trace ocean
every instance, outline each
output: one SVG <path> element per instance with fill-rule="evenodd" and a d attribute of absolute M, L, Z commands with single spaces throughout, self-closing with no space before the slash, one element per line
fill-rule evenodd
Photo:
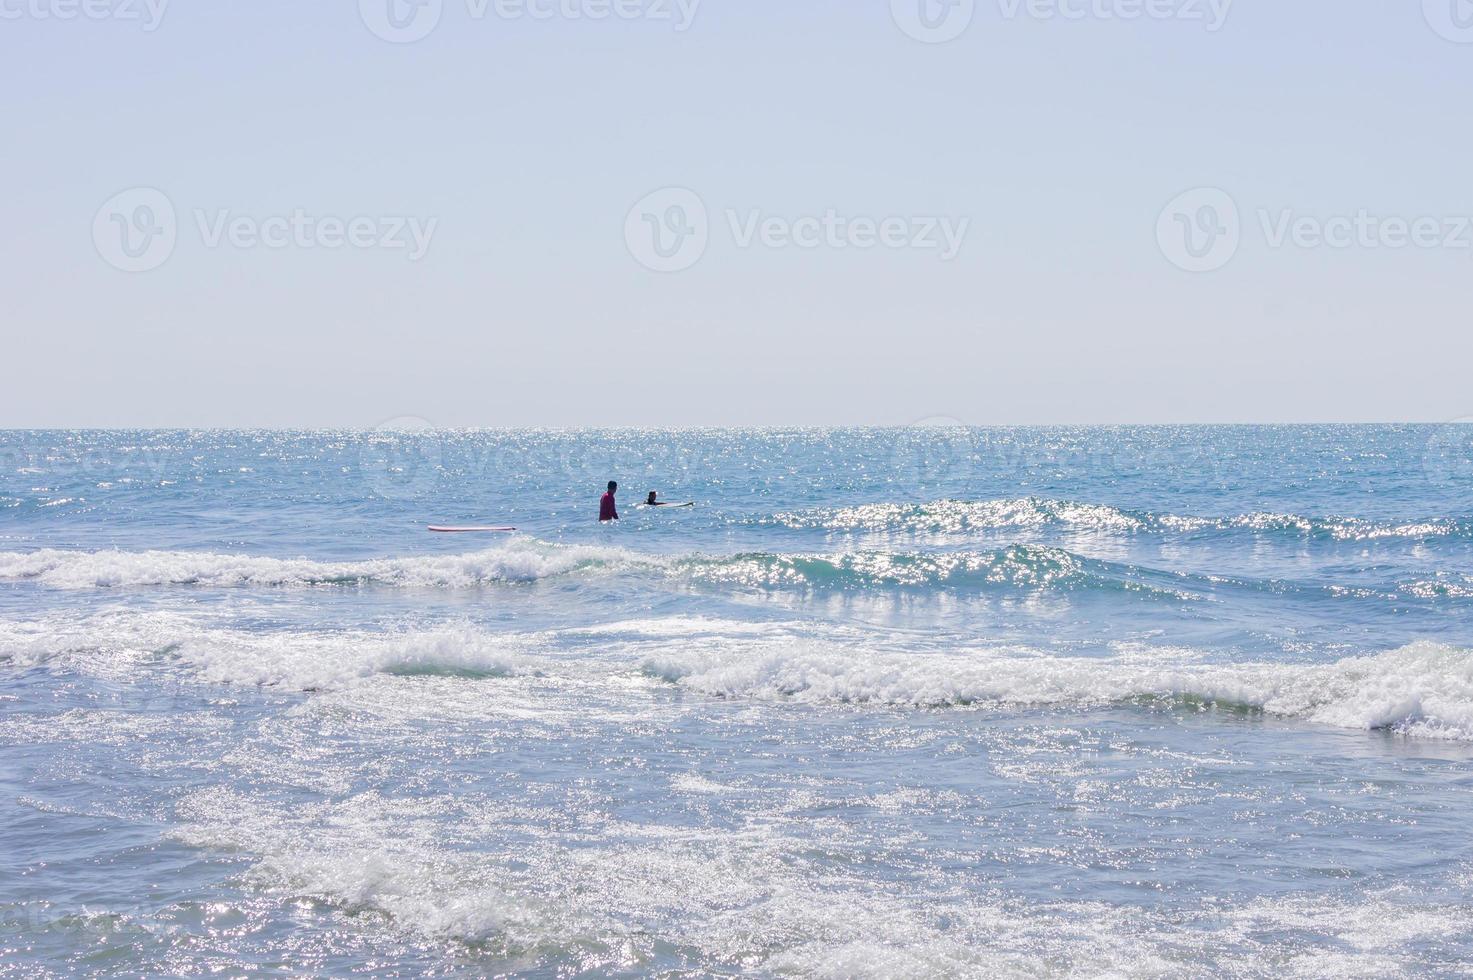
<path fill-rule="evenodd" d="M 438 431 L 409 425 L 372 432 L 64 431 L 0 432 L 0 967 L 5 976 L 259 974 L 923 976 L 1419 976 L 1473 972 L 1473 425 L 620 431 Z M 431 524 L 515 524 L 511 535 L 431 535 Z M 622 521 L 598 524 L 599 494 L 618 480 Z M 688 510 L 637 507 L 649 489 Z"/>

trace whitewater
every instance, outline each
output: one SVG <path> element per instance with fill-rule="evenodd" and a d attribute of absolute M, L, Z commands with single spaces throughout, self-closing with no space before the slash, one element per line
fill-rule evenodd
<path fill-rule="evenodd" d="M 1463 426 L 978 429 L 940 426 L 915 429 L 711 431 L 0 432 L 0 975 L 425 972 L 448 975 L 1137 976 L 1409 976 L 1462 974 L 1473 959 L 1473 596 L 1473 464 Z M 432 523 L 515 524 L 515 535 L 449 540 L 425 529 Z M 625 486 L 618 525 L 597 524 L 598 495 L 609 478 Z M 651 489 L 698 506 L 665 512 L 632 506 Z"/>

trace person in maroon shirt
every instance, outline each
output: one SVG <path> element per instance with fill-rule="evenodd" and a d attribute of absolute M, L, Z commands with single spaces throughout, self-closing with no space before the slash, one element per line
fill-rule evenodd
<path fill-rule="evenodd" d="M 616 481 L 609 481 L 607 492 L 602 496 L 600 504 L 600 522 L 616 521 L 620 519 L 617 510 L 615 497 L 618 487 Z"/>

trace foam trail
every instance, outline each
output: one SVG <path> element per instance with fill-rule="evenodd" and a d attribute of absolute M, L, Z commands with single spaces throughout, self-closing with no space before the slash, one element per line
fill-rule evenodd
<path fill-rule="evenodd" d="M 1059 656 L 1030 649 L 986 647 L 954 653 L 916 653 L 885 645 L 884 636 L 811 624 L 735 624 L 727 631 L 720 620 L 682 618 L 528 633 L 495 633 L 471 628 L 397 631 L 261 632 L 202 625 L 178 614 L 98 615 L 78 625 L 55 621 L 0 623 L 0 663 L 94 671 L 124 682 L 148 683 L 152 673 L 182 670 L 187 678 L 202 683 L 281 686 L 298 690 L 342 689 L 381 675 L 458 675 L 473 679 L 535 675 L 579 698 L 628 693 L 631 677 L 645 676 L 651 697 L 666 683 L 709 696 L 773 701 L 930 709 L 962 706 L 1092 708 L 1156 700 L 1254 711 L 1344 729 L 1383 730 L 1423 737 L 1473 742 L 1473 651 L 1421 641 L 1391 652 L 1321 664 L 1215 663 L 1190 650 L 1125 648 L 1098 658 Z"/>
<path fill-rule="evenodd" d="M 526 540 L 503 548 L 449 556 L 426 556 L 335 562 L 181 551 L 150 551 L 146 552 L 49 550 L 0 553 L 0 580 L 35 580 L 53 588 L 74 589 L 184 585 L 224 587 L 300 587 L 324 585 L 378 585 L 409 588 L 469 588 L 499 582 L 531 582 L 587 569 L 640 562 L 639 556 L 617 549 L 580 546 L 560 546 Z"/>
<path fill-rule="evenodd" d="M 1245 709 L 1347 729 L 1386 730 L 1426 737 L 1473 741 L 1473 651 L 1422 642 L 1383 654 L 1319 665 L 1249 664 L 1203 664 L 1189 653 L 1164 658 L 1127 655 L 1101 659 L 975 652 L 967 656 L 885 654 L 862 656 L 837 648 L 759 649 L 751 646 L 672 651 L 646 657 L 642 667 L 649 675 L 710 695 L 817 703 L 867 704 L 933 708 L 977 705 L 1086 707 L 1153 699 L 1201 702 Z"/>
<path fill-rule="evenodd" d="M 472 677 L 506 676 L 534 669 L 521 654 L 519 638 L 455 629 L 379 633 L 365 631 L 261 632 L 205 626 L 177 613 L 102 615 L 77 627 L 58 622 L 0 623 L 0 662 L 35 667 L 57 662 L 63 667 L 93 671 L 120 681 L 147 682 L 151 673 L 182 668 L 187 678 L 202 683 L 250 686 L 279 686 L 299 690 L 336 689 L 381 674 L 456 674 Z"/>
<path fill-rule="evenodd" d="M 423 556 L 335 562 L 180 551 L 43 551 L 0 553 L 0 581 L 33 581 L 58 589 L 188 586 L 231 588 L 299 588 L 334 585 L 403 588 L 469 589 L 497 583 L 527 583 L 583 572 L 606 571 L 646 571 L 699 584 L 756 588 L 867 589 L 920 588 L 1132 591 L 1185 601 L 1198 598 L 1190 592 L 1148 584 L 1145 575 L 1178 583 L 1182 576 L 1081 557 L 1063 549 L 1031 545 L 1016 545 L 991 551 L 925 552 L 754 553 L 724 556 L 692 555 L 669 557 L 604 547 L 566 546 L 525 539 L 502 548 L 448 556 Z"/>
<path fill-rule="evenodd" d="M 1244 946 L 1275 959 L 1283 976 L 1396 975 L 1388 952 L 1433 946 L 1466 932 L 1466 909 L 1453 903 L 1407 905 L 1404 896 L 1368 894 L 1349 899 L 1294 894 L 1188 906 L 1172 917 L 1096 901 L 1061 899 L 1043 903 L 935 893 L 935 901 L 914 901 L 915 887 L 905 889 L 810 858 L 812 831 L 787 814 L 773 812 L 741 831 L 724 827 L 658 828 L 589 815 L 599 834 L 559 832 L 559 815 L 521 803 L 468 810 L 371 792 L 288 808 L 261 797 L 216 788 L 190 794 L 179 807 L 186 822 L 170 834 L 190 846 L 255 855 L 250 881 L 285 896 L 309 896 L 351 910 L 375 910 L 416 935 L 467 940 L 516 956 L 554 949 L 575 950 L 582 968 L 622 974 L 630 936 L 653 936 L 721 963 L 742 949 L 747 970 L 811 977 L 1037 976 L 1053 972 L 1097 976 L 1174 976 L 1182 973 L 1184 948 L 1225 975 L 1239 975 Z M 446 838 L 499 844 L 516 833 L 516 853 L 447 846 Z M 824 841 L 826 849 L 843 852 L 860 832 L 847 827 L 844 839 Z M 1306 936 L 1338 952 L 1307 948 Z M 798 942 L 774 943 L 782 934 L 802 937 Z"/>

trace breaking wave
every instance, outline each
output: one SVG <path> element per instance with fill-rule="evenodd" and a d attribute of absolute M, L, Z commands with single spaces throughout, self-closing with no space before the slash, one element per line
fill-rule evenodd
<path fill-rule="evenodd" d="M 717 558 L 694 558 L 683 561 L 684 570 L 697 581 L 758 588 L 800 587 L 817 589 L 930 588 L 980 591 L 995 587 L 1054 592 L 1111 591 L 1140 592 L 1189 602 L 1198 596 L 1172 586 L 1184 576 L 1079 556 L 1061 548 L 1015 545 L 992 551 L 922 552 L 889 552 L 875 551 L 826 554 L 748 554 Z M 1168 584 L 1153 584 L 1147 579 L 1156 579 Z"/>
<path fill-rule="evenodd" d="M 1224 517 L 1197 517 L 1122 509 L 1113 506 L 1034 497 L 979 501 L 945 500 L 923 503 L 881 503 L 839 508 L 823 508 L 779 515 L 775 522 L 797 529 L 880 533 L 957 534 L 1009 531 L 1057 530 L 1114 534 L 1244 532 L 1258 535 L 1350 541 L 1444 537 L 1473 537 L 1473 523 L 1447 519 L 1403 522 L 1378 522 L 1350 517 L 1320 517 L 1262 512 Z"/>
<path fill-rule="evenodd" d="M 531 582 L 583 570 L 642 562 L 639 556 L 619 549 L 579 546 L 560 546 L 521 540 L 505 548 L 445 556 L 424 556 L 329 562 L 300 558 L 282 558 L 181 551 L 78 551 L 50 550 L 0 553 L 0 581 L 33 580 L 54 588 L 73 589 L 183 585 L 226 587 L 286 587 L 374 585 L 409 588 L 468 588 L 503 582 Z"/>
<path fill-rule="evenodd" d="M 109 613 L 81 621 L 0 622 L 0 665 L 85 670 L 121 682 L 144 683 L 156 673 L 180 671 L 192 682 L 309 690 L 344 689 L 376 677 L 448 676 L 480 681 L 534 678 L 554 696 L 578 700 L 627 696 L 631 679 L 643 678 L 649 696 L 668 686 L 699 695 L 751 700 L 912 709 L 1130 706 L 1155 703 L 1269 715 L 1346 729 L 1379 730 L 1420 737 L 1473 741 L 1473 651 L 1423 641 L 1385 653 L 1311 664 L 1223 663 L 1188 649 L 1118 646 L 1102 657 L 1067 656 L 1026 648 L 997 646 L 920 653 L 881 633 L 819 624 L 738 622 L 686 617 L 527 633 L 496 633 L 470 627 L 416 631 L 250 631 L 208 625 L 174 613 Z"/>
<path fill-rule="evenodd" d="M 194 552 L 158 551 L 139 552 L 46 550 L 28 553 L 0 553 L 0 581 L 31 581 L 63 590 L 167 586 L 298 588 L 325 586 L 375 586 L 397 588 L 466 589 L 501 583 L 528 583 L 572 574 L 603 571 L 648 572 L 691 583 L 762 589 L 800 588 L 846 590 L 899 588 L 986 589 L 994 587 L 1075 592 L 1095 589 L 1155 593 L 1186 601 L 1195 597 L 1172 586 L 1184 576 L 1081 557 L 1059 548 L 1017 545 L 992 551 L 932 552 L 874 552 L 660 556 L 610 548 L 556 545 L 528 540 L 504 548 L 449 556 L 423 556 L 335 562 Z"/>
<path fill-rule="evenodd" d="M 413 935 L 462 940 L 527 963 L 548 955 L 577 956 L 581 972 L 627 973 L 631 936 L 652 936 L 676 950 L 724 962 L 740 949 L 746 972 L 802 977 L 865 978 L 950 976 L 1031 977 L 1042 975 L 1170 976 L 1183 972 L 1183 948 L 1224 976 L 1254 975 L 1241 967 L 1244 946 L 1276 964 L 1283 976 L 1397 975 L 1396 966 L 1427 964 L 1427 953 L 1466 931 L 1466 909 L 1456 904 L 1409 904 L 1406 895 L 1336 897 L 1293 894 L 1229 903 L 1209 899 L 1168 916 L 1081 899 L 1035 903 L 991 897 L 914 901 L 914 888 L 902 889 L 818 859 L 799 821 L 823 826 L 825 848 L 847 855 L 857 833 L 778 810 L 742 829 L 698 825 L 671 830 L 599 813 L 568 829 L 567 815 L 533 801 L 471 808 L 367 792 L 287 808 L 251 793 L 209 788 L 189 794 L 179 808 L 184 822 L 170 836 L 192 846 L 253 856 L 248 881 L 285 899 L 308 897 L 352 912 L 379 914 Z M 684 975 L 693 969 L 650 970 L 640 972 Z M 497 847 L 509 837 L 517 842 L 514 854 Z"/>
<path fill-rule="evenodd" d="M 858 656 L 836 650 L 717 651 L 669 652 L 647 658 L 642 667 L 652 676 L 709 695 L 822 703 L 868 704 L 931 708 L 985 705 L 1021 707 L 1090 706 L 1159 701 L 1252 711 L 1346 729 L 1387 730 L 1407 735 L 1473 741 L 1473 651 L 1422 642 L 1386 653 L 1315 665 L 1202 663 L 1188 652 L 1132 653 L 1106 659 L 976 654 L 966 656 L 904 655 Z"/>
<path fill-rule="evenodd" d="M 530 669 L 517 640 L 465 629 L 389 632 L 355 630 L 274 632 L 215 627 L 173 612 L 102 614 L 79 624 L 58 620 L 0 623 L 0 663 L 29 668 L 53 664 L 103 675 L 120 682 L 140 681 L 155 673 L 181 670 L 191 680 L 208 683 L 310 690 L 337 689 L 380 674 L 458 676 L 470 678 L 504 677 Z"/>

